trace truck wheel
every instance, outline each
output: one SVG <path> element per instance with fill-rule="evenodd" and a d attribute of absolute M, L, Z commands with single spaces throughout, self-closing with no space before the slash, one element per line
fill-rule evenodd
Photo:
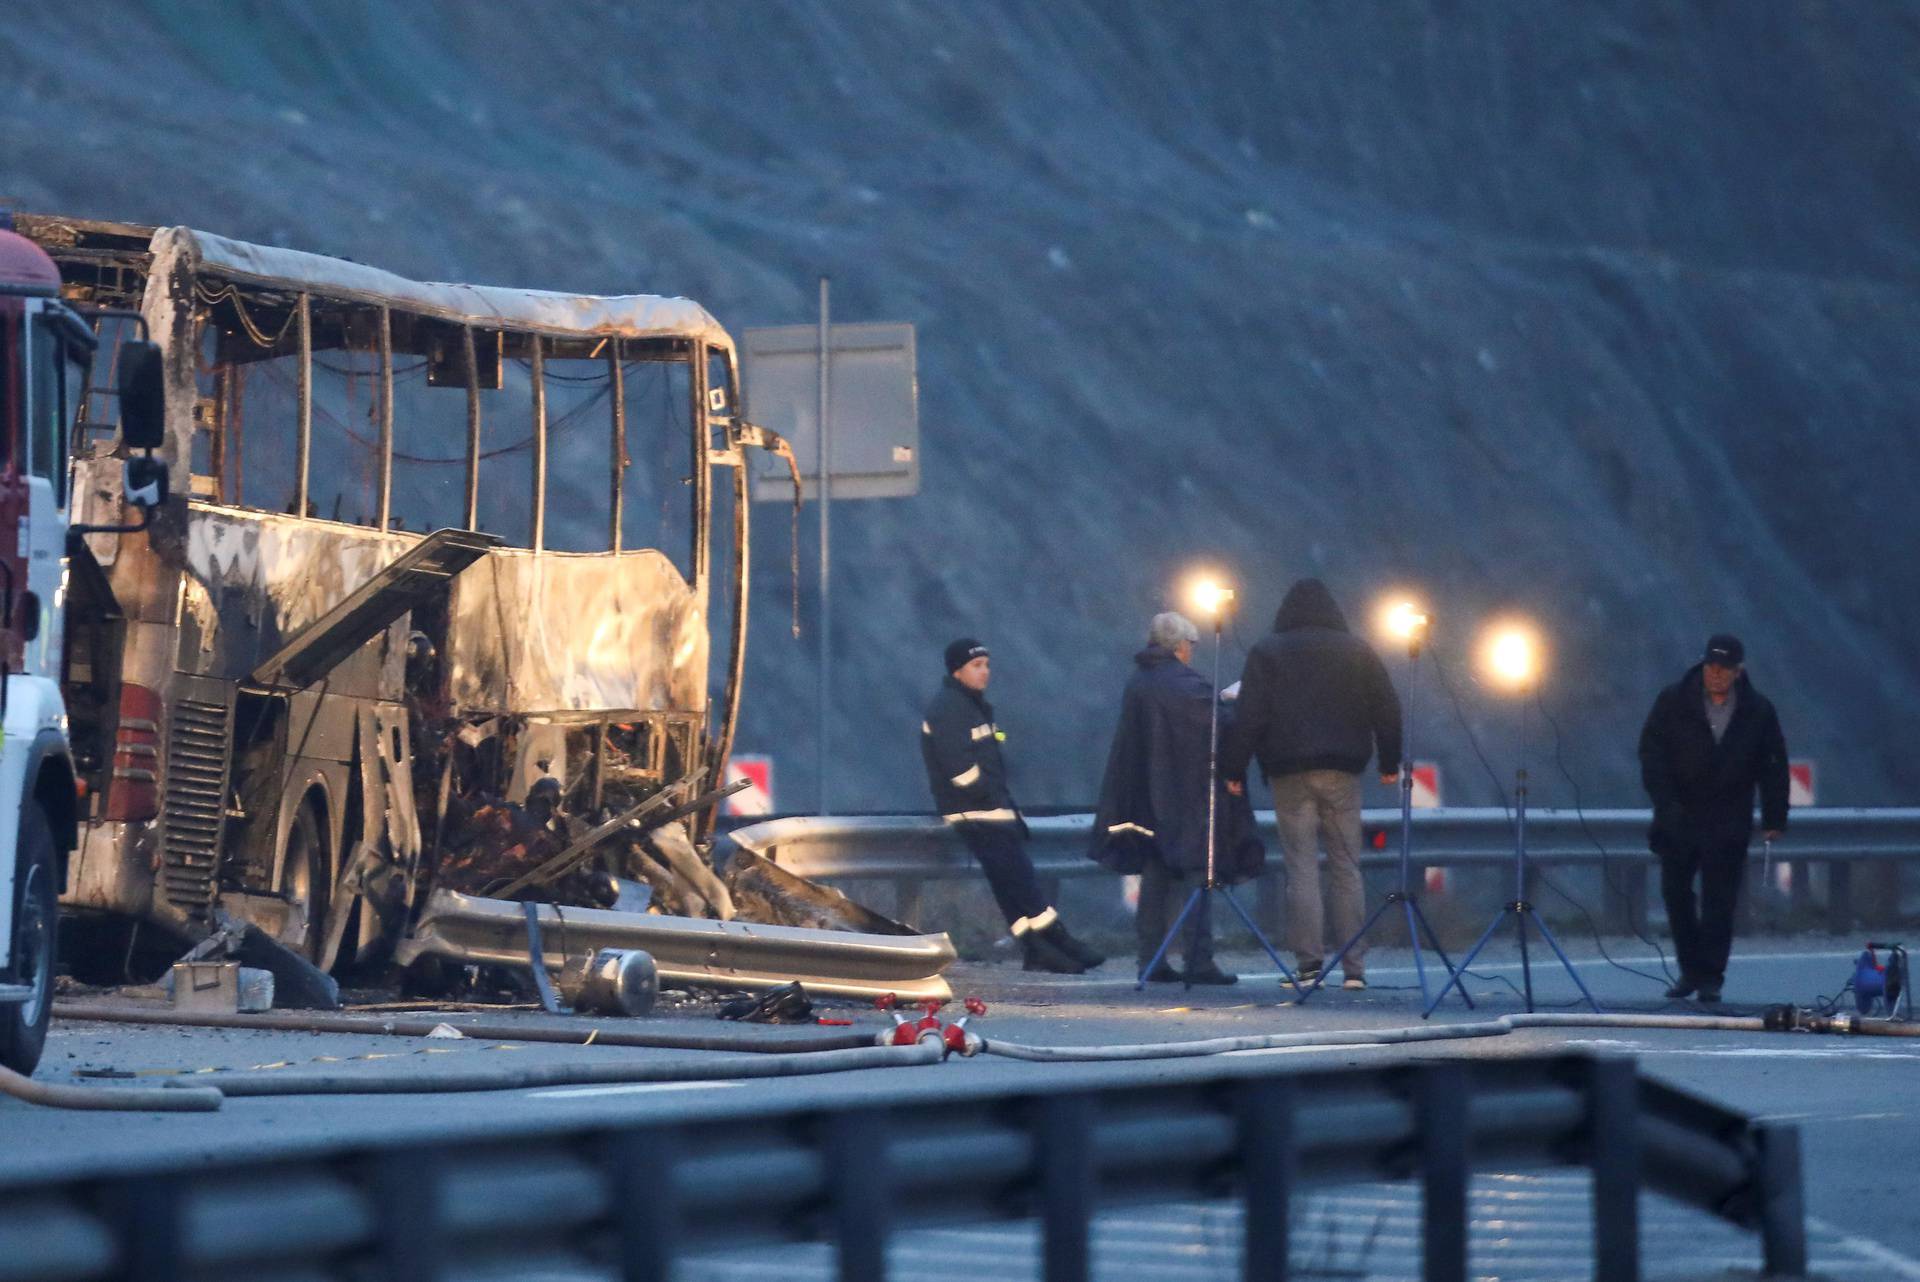
<path fill-rule="evenodd" d="M 312 961 L 323 944 L 327 895 L 324 880 L 327 863 L 323 825 L 310 794 L 301 804 L 290 827 L 283 856 L 282 892 L 288 904 L 288 915 L 278 941 Z"/>
<path fill-rule="evenodd" d="M 54 884 L 55 852 L 52 830 L 39 804 L 30 802 L 23 809 L 19 839 L 16 895 L 10 982 L 30 985 L 34 992 L 25 1002 L 0 1005 L 0 1064 L 23 1074 L 31 1074 L 41 1058 L 51 1016 L 57 928 L 57 889 Z"/>

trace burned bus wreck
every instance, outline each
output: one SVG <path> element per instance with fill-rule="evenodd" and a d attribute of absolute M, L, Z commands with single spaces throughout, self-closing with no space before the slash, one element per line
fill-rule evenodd
<path fill-rule="evenodd" d="M 251 923 L 323 967 L 425 957 L 525 963 L 531 933 L 553 968 L 602 946 L 647 948 L 665 979 L 756 986 L 800 978 L 827 991 L 941 994 L 952 949 L 741 853 L 719 871 L 709 861 L 717 798 L 741 698 L 748 582 L 745 450 L 786 446 L 739 416 L 734 342 L 703 308 L 682 298 L 585 296 L 412 281 L 360 264 L 195 232 L 22 215 L 19 226 L 58 262 L 68 298 L 104 311 L 137 309 L 166 360 L 166 459 L 181 482 L 144 540 L 92 533 L 74 559 L 97 564 L 116 604 L 114 629 L 93 635 L 73 735 L 89 799 L 63 902 L 71 912 L 124 915 L 196 940 L 224 916 Z M 72 481 L 83 521 L 122 526 L 121 442 L 82 419 Z M 725 627 L 718 694 L 708 686 L 715 619 Z"/>

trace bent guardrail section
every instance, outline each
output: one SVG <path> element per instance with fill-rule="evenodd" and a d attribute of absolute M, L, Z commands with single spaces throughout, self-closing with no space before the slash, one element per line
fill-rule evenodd
<path fill-rule="evenodd" d="M 497 1139 L 344 1147 L 332 1153 L 196 1169 L 57 1181 L 0 1190 L 0 1282 L 116 1277 L 148 1282 L 215 1277 L 276 1278 L 346 1276 L 425 1280 L 472 1274 L 597 1276 L 664 1282 L 681 1255 L 704 1247 L 833 1240 L 844 1278 L 885 1279 L 887 1239 L 900 1226 L 1033 1218 L 1043 1225 L 1043 1276 L 1051 1282 L 1085 1282 L 1095 1211 L 1131 1203 L 1236 1198 L 1245 1206 L 1244 1278 L 1276 1282 L 1289 1276 L 1290 1201 L 1297 1187 L 1357 1178 L 1418 1178 L 1425 1201 L 1423 1259 L 1428 1282 L 1463 1282 L 1468 1275 L 1467 1183 L 1470 1173 L 1576 1165 L 1592 1171 L 1596 1278 L 1626 1282 L 1638 1279 L 1638 1194 L 1641 1184 L 1758 1233 L 1767 1274 L 1799 1276 L 1807 1265 L 1797 1133 L 1638 1077 L 1632 1060 L 1570 1056 L 1248 1075 L 1245 1061 L 1206 1080 L 1145 1086 L 970 1090 L 936 1108 L 869 1102 L 852 1109 L 779 1108 L 705 1124 L 531 1130 Z"/>
<path fill-rule="evenodd" d="M 871 998 L 891 991 L 904 999 L 949 998 L 952 992 L 941 972 L 956 959 L 952 943 L 945 934 L 884 935 L 540 904 L 537 909 L 543 953 L 549 969 L 559 971 L 570 956 L 591 956 L 601 948 L 638 949 L 651 953 L 662 981 L 760 989 L 798 980 L 819 993 Z M 526 966 L 530 956 L 524 904 L 442 890 L 431 895 L 421 919 L 396 950 L 396 961 L 403 966 L 428 953 L 462 962 Z"/>

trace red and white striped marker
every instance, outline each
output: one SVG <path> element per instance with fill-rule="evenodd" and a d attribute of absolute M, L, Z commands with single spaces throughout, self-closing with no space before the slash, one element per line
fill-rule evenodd
<path fill-rule="evenodd" d="M 731 784 L 745 778 L 751 782 L 751 786 L 726 798 L 724 805 L 727 815 L 742 816 L 768 815 L 774 813 L 773 786 L 773 763 L 771 757 L 758 754 L 735 754 L 729 759 L 725 774 L 726 783 Z"/>

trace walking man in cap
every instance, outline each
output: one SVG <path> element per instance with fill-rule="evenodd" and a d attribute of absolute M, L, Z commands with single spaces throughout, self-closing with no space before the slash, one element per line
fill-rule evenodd
<path fill-rule="evenodd" d="M 1724 633 L 1709 637 L 1703 659 L 1658 695 L 1638 741 L 1643 783 L 1654 807 L 1648 845 L 1661 862 L 1661 884 L 1680 974 L 1666 995 L 1676 1000 L 1696 994 L 1703 1003 L 1719 1002 L 1731 946 L 1735 905 L 1753 829 L 1754 797 L 1758 789 L 1763 838 L 1771 842 L 1785 829 L 1788 815 L 1788 761 L 1783 734 L 1773 705 L 1752 684 L 1744 671 L 1744 649 L 1738 638 Z M 1693 888 L 1700 881 L 1698 908 Z"/>
<path fill-rule="evenodd" d="M 1026 826 L 1009 791 L 1000 745 L 1004 737 L 983 694 L 991 678 L 989 649 L 971 637 L 949 643 L 943 656 L 947 675 L 926 711 L 922 726 L 922 751 L 935 807 L 962 839 L 982 869 L 1013 937 L 1021 943 L 1026 969 L 1076 974 L 1101 964 L 1105 958 L 1069 934 L 1055 907 L 1046 902 L 1025 847 Z"/>

